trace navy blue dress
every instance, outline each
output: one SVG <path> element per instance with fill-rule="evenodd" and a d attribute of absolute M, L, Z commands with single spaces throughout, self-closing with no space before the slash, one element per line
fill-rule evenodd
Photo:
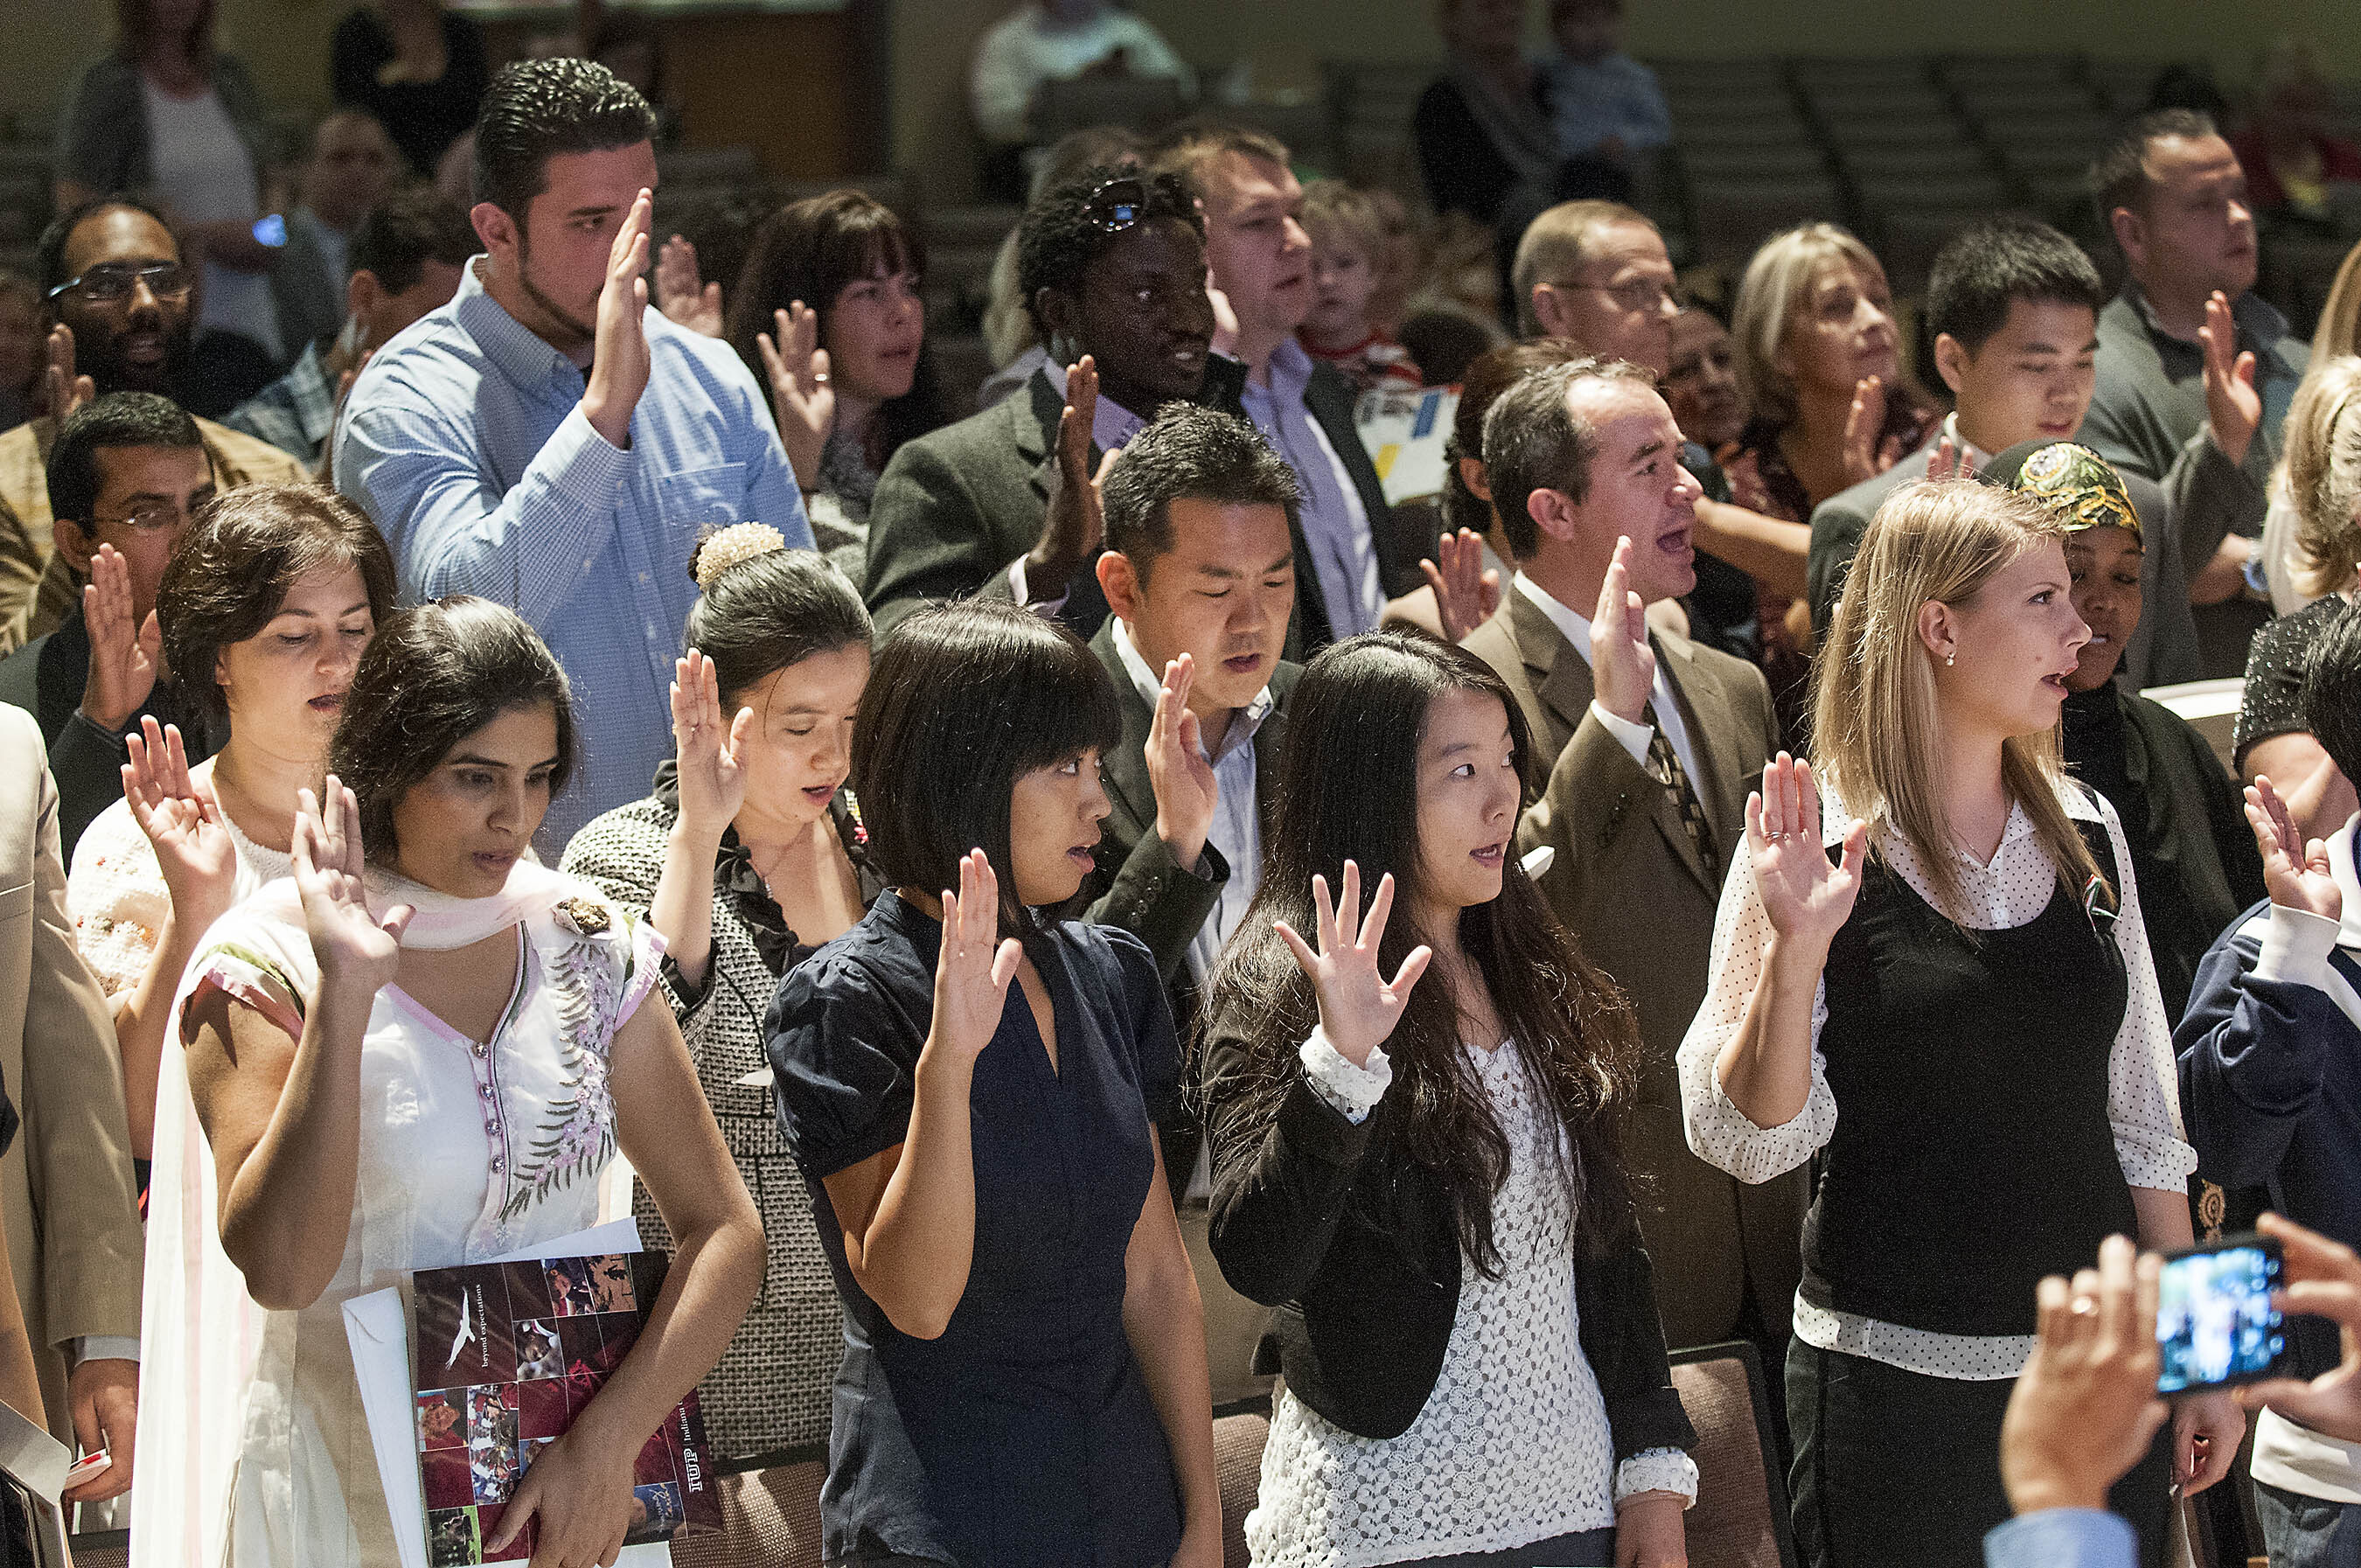
<path fill-rule="evenodd" d="M 1148 1568 L 1167 1562 L 1180 1540 L 1180 1497 L 1170 1450 L 1123 1327 L 1126 1248 L 1153 1179 L 1153 1119 L 1170 1113 L 1180 1070 L 1173 1027 L 1152 956 L 1130 933 L 1074 921 L 1055 926 L 1033 955 L 1052 1000 L 1060 1057 L 1054 1070 L 1020 987 L 1012 982 L 997 1032 L 976 1061 L 970 1100 L 977 1213 L 969 1282 L 941 1337 L 928 1342 L 900 1333 L 852 1278 L 823 1179 L 904 1141 L 913 1103 L 914 1070 L 929 1026 L 939 924 L 887 891 L 860 925 L 789 973 L 772 1003 L 765 1030 L 783 1135 L 805 1175 L 845 1314 L 846 1354 L 834 1388 L 829 1473 L 822 1493 L 823 1555 L 829 1563 L 896 1554 L 979 1568 L 1020 1563 L 1045 1568 Z"/>

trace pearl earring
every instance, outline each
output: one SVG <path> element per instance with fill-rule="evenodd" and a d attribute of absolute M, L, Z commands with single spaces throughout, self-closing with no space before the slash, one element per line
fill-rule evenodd
<path fill-rule="evenodd" d="M 1956 650 L 1946 654 L 1945 663 L 1947 666 L 1956 666 Z"/>

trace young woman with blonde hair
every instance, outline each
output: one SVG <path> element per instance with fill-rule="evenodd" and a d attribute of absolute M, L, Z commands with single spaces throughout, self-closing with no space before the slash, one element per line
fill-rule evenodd
<path fill-rule="evenodd" d="M 2285 616 L 2347 586 L 2343 578 L 2323 585 L 2307 570 L 2297 541 L 2300 510 L 2288 483 L 2293 465 L 2291 454 L 2284 452 L 2271 483 L 2262 539 L 2257 553 L 2275 614 Z M 2361 352 L 2361 245 L 2356 245 L 2342 263 L 2331 287 L 2311 344 L 2310 364 L 2298 388 L 2298 400 L 2340 361 Z"/>
<path fill-rule="evenodd" d="M 2033 1342 L 2036 1281 L 2076 1267 L 2112 1232 L 2165 1249 L 2191 1240 L 2183 1182 L 2196 1161 L 2180 1131 L 2173 1058 L 2123 830 L 2111 806 L 2067 780 L 2059 757 L 2058 721 L 2088 629 L 2071 606 L 2061 521 L 2027 498 L 1956 481 L 1900 488 L 1873 517 L 1837 610 L 1813 695 L 1819 773 L 1781 755 L 1747 806 L 1749 852 L 1733 863 L 1718 919 L 1708 993 L 1679 1056 L 1688 1138 L 1696 1152 L 1742 1179 L 1761 1180 L 1821 1157 L 1787 1372 L 1796 1534 L 1805 1562 L 1821 1568 L 1905 1563 L 1930 1568 L 1980 1563 L 1982 1532 L 2009 1517 L 1996 1461 L 2002 1412 Z M 2225 1475 L 2244 1430 L 2235 1404 L 2219 1395 L 2181 1405 L 2170 1457 L 2184 1494 Z M 2113 1494 L 2153 1559 L 2162 1549 L 2168 1480 L 2162 1446 Z"/>

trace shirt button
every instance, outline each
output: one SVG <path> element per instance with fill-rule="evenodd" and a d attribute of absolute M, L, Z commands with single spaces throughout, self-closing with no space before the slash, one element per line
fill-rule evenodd
<path fill-rule="evenodd" d="M 585 558 L 582 564 L 582 571 L 587 574 L 592 570 L 593 561 L 589 558 Z"/>

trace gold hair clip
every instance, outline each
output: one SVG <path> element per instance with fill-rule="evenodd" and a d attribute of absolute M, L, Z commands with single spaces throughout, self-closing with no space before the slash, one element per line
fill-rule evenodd
<path fill-rule="evenodd" d="M 697 550 L 693 574 L 700 590 L 708 589 L 718 577 L 731 568 L 755 557 L 787 548 L 783 533 L 772 525 L 750 521 L 722 528 L 707 536 Z"/>

